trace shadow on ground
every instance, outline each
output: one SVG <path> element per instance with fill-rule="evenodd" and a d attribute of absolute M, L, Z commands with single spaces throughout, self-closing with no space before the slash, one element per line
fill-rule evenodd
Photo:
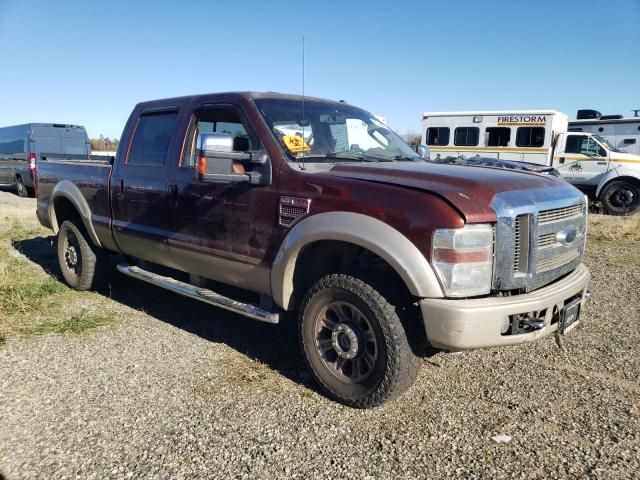
<path fill-rule="evenodd" d="M 315 385 L 310 379 L 297 345 L 295 322 L 286 321 L 278 325 L 273 325 L 257 322 L 221 309 L 188 299 L 162 289 L 125 276 L 117 272 L 114 264 L 109 274 L 107 286 L 97 292 L 114 301 L 145 313 L 157 319 L 213 342 L 223 343 L 252 359 L 263 363 L 296 383 L 302 384 L 313 390 L 317 390 Z M 58 265 L 56 250 L 51 244 L 50 238 L 38 237 L 13 243 L 13 247 L 33 262 L 39 265 L 50 275 L 62 282 L 62 276 Z"/>
<path fill-rule="evenodd" d="M 0 191 L 15 194 L 13 195 L 18 196 L 17 190 L 14 184 L 0 184 Z M 2 477 L 0 477 L 0 480 L 2 480 Z"/>

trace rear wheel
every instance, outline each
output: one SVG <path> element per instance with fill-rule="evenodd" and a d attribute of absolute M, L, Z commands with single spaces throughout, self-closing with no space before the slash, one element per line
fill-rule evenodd
<path fill-rule="evenodd" d="M 96 287 L 103 280 L 107 259 L 105 254 L 97 247 L 93 247 L 88 241 L 83 226 L 77 226 L 69 220 L 63 222 L 58 233 L 57 246 L 59 263 L 64 279 L 69 286 L 77 290 L 87 290 Z"/>
<path fill-rule="evenodd" d="M 330 396 L 347 405 L 359 408 L 376 406 L 399 395 L 413 383 L 417 377 L 420 361 L 411 348 L 405 329 L 394 308 L 384 296 L 367 283 L 352 276 L 335 274 L 323 277 L 313 286 L 304 299 L 299 321 L 299 340 L 308 366 L 317 382 Z"/>
<path fill-rule="evenodd" d="M 17 176 L 15 180 L 17 192 L 20 197 L 28 197 L 29 193 L 27 188 L 21 176 Z"/>
<path fill-rule="evenodd" d="M 603 190 L 600 196 L 605 213 L 612 215 L 630 215 L 636 212 L 640 209 L 640 190 L 639 185 L 625 180 L 616 180 L 608 184 Z"/>

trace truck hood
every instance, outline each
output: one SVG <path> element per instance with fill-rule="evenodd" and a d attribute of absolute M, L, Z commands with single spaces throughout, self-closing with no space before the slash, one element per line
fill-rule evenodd
<path fill-rule="evenodd" d="M 631 163 L 638 162 L 638 167 L 640 167 L 640 156 L 634 154 L 618 152 L 611 152 L 610 160 L 614 162 L 618 161 Z"/>
<path fill-rule="evenodd" d="M 496 222 L 496 216 L 491 206 L 492 199 L 498 193 L 519 190 L 566 188 L 568 184 L 564 181 L 553 176 L 494 168 L 436 164 L 425 162 L 386 162 L 382 163 L 353 164 L 338 164 L 325 174 L 347 178 L 401 186 L 422 190 L 442 197 L 464 216 L 466 223 Z"/>

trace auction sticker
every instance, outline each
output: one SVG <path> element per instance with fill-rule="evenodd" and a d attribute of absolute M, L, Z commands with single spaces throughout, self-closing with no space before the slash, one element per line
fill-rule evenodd
<path fill-rule="evenodd" d="M 297 135 L 284 135 L 282 138 L 285 145 L 292 153 L 306 152 L 310 150 L 310 146 L 305 142 L 303 138 Z"/>

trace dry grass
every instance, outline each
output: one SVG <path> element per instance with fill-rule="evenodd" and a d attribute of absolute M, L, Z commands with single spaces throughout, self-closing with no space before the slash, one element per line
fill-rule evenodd
<path fill-rule="evenodd" d="M 101 303 L 102 299 L 97 294 L 75 291 L 44 272 L 34 264 L 21 255 L 16 248 L 17 242 L 40 236 L 49 235 L 49 231 L 28 221 L 8 217 L 8 221 L 3 222 L 0 226 L 0 347 L 6 343 L 6 337 L 11 334 L 34 335 L 69 332 L 79 333 L 88 329 L 114 322 L 117 317 L 107 309 L 105 313 L 93 313 L 85 308 L 86 304 Z"/>
<path fill-rule="evenodd" d="M 627 217 L 622 217 L 599 215 L 590 215 L 588 237 L 590 241 L 616 242 L 621 241 L 640 241 L 640 214 Z"/>

